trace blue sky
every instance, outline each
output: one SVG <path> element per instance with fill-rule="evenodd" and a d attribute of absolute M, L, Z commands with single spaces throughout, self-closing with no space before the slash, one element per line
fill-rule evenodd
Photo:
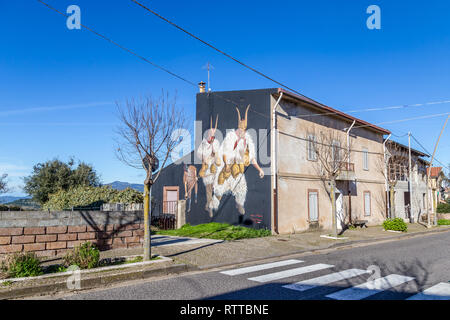
<path fill-rule="evenodd" d="M 141 0 L 149 7 L 227 52 L 308 96 L 342 111 L 450 100 L 450 49 L 450 1 L 381 1 L 377 0 L 319 1 L 157 1 Z M 66 19 L 34 0 L 0 2 L 1 49 L 0 54 L 0 172 L 8 173 L 13 195 L 21 194 L 22 177 L 30 173 L 33 165 L 56 157 L 66 160 L 71 156 L 94 165 L 105 184 L 115 180 L 141 182 L 144 178 L 142 172 L 125 166 L 114 157 L 114 129 L 118 123 L 115 102 L 150 94 L 157 97 L 163 88 L 178 97 L 179 104 L 193 120 L 196 89 L 145 63 L 85 30 L 67 30 Z M 82 23 L 193 82 L 206 81 L 206 72 L 202 67 L 209 60 L 214 66 L 211 81 L 212 90 L 230 90 L 264 88 L 277 86 L 222 56 L 147 12 L 130 1 L 47 0 L 49 4 L 63 11 L 71 4 L 80 6 Z M 446 117 L 439 117 L 385 125 L 381 125 L 400 136 L 409 131 L 431 152 Z M 450 111 L 450 103 L 392 110 L 351 114 L 375 123 Z M 366 8 L 373 3 L 381 7 L 381 30 L 369 30 L 366 26 Z M 436 158 L 446 164 L 450 162 L 450 125 L 443 134 Z M 407 137 L 393 138 L 407 145 Z M 414 141 L 413 147 L 420 148 Z"/>

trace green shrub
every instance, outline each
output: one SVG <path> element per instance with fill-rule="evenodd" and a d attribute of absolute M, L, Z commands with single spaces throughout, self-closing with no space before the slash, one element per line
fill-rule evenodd
<path fill-rule="evenodd" d="M 100 253 L 96 246 L 90 242 L 85 242 L 80 245 L 76 247 L 69 252 L 64 256 L 64 265 L 67 267 L 74 265 L 78 266 L 81 269 L 88 269 L 97 267 L 99 265 L 99 261 Z"/>
<path fill-rule="evenodd" d="M 387 219 L 383 222 L 383 226 L 385 230 L 390 230 L 406 232 L 407 230 L 407 224 L 400 218 L 396 218 L 392 219 Z"/>
<path fill-rule="evenodd" d="M 448 219 L 439 219 L 438 221 L 438 225 L 450 225 L 450 220 Z"/>
<path fill-rule="evenodd" d="M 441 203 L 437 205 L 437 213 L 450 213 L 450 203 Z"/>
<path fill-rule="evenodd" d="M 0 211 L 20 211 L 21 209 L 21 207 L 8 205 L 0 205 Z"/>
<path fill-rule="evenodd" d="M 44 210 L 64 210 L 78 207 L 87 208 L 97 208 L 106 203 L 143 203 L 143 194 L 136 190 L 129 188 L 120 191 L 112 188 L 110 186 L 96 187 L 84 186 L 71 189 L 67 191 L 61 190 L 49 196 L 49 200 L 43 205 Z"/>
<path fill-rule="evenodd" d="M 34 253 L 17 253 L 7 257 L 5 261 L 2 262 L 1 268 L 3 272 L 7 273 L 8 277 L 14 278 L 27 277 L 38 276 L 43 274 L 43 271 L 40 265 L 40 261 Z"/>

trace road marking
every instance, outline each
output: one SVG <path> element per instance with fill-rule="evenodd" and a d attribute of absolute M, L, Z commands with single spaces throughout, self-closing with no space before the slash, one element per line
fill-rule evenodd
<path fill-rule="evenodd" d="M 376 279 L 362 284 L 327 295 L 326 297 L 338 300 L 360 300 L 399 285 L 414 279 L 413 277 L 404 276 L 395 274 L 392 274 L 385 277 Z"/>
<path fill-rule="evenodd" d="M 320 286 L 324 286 L 331 283 L 339 281 L 358 276 L 363 274 L 372 273 L 368 270 L 354 269 L 349 269 L 343 271 L 334 273 L 327 275 L 302 281 L 296 283 L 283 286 L 285 288 L 300 291 L 304 291 Z"/>
<path fill-rule="evenodd" d="M 408 298 L 405 300 L 450 300 L 450 283 L 446 283 L 442 282 L 440 283 L 435 285 L 427 289 L 422 292 Z"/>
<path fill-rule="evenodd" d="M 220 272 L 220 273 L 232 276 L 237 275 L 253 272 L 263 270 L 284 266 L 295 264 L 304 262 L 301 260 L 291 259 L 289 260 L 285 260 L 277 262 L 258 265 L 250 267 L 246 267 Z"/>
<path fill-rule="evenodd" d="M 260 282 L 267 282 L 281 279 L 298 275 L 311 272 L 320 270 L 333 267 L 333 265 L 323 264 L 316 264 L 314 265 L 297 268 L 269 274 L 256 277 L 250 278 L 248 280 Z"/>

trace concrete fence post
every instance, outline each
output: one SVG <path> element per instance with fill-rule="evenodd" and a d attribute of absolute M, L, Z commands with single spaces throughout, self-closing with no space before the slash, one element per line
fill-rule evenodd
<path fill-rule="evenodd" d="M 179 200 L 177 204 L 177 214 L 176 221 L 177 225 L 176 227 L 177 229 L 181 228 L 185 223 L 186 225 L 186 200 Z"/>

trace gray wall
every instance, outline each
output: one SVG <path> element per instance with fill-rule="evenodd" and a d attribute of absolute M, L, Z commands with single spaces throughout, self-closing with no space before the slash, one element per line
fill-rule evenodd
<path fill-rule="evenodd" d="M 143 211 L 106 212 L 98 211 L 61 211 L 57 212 L 39 211 L 5 211 L 0 213 L 0 228 L 17 227 L 36 227 L 59 226 L 78 226 L 82 225 L 97 226 L 116 224 L 122 225 L 143 223 Z"/>
<path fill-rule="evenodd" d="M 275 93 L 276 89 L 257 90 L 202 93 L 197 94 L 196 120 L 202 122 L 201 135 L 209 129 L 211 116 L 215 120 L 216 115 L 219 114 L 218 128 L 225 136 L 227 129 L 236 129 L 238 125 L 238 118 L 235 106 L 231 101 L 238 103 L 242 118 L 244 117 L 247 104 L 251 105 L 248 115 L 248 122 L 247 129 L 250 133 L 252 128 L 259 138 L 252 137 L 257 148 L 258 162 L 265 173 L 264 179 L 260 179 L 257 170 L 251 165 L 246 168 L 245 174 L 248 190 L 245 205 L 244 223 L 248 226 L 271 229 L 271 189 L 270 162 L 270 129 L 271 125 L 270 116 L 270 94 Z M 194 202 L 194 193 L 192 199 L 190 212 L 186 212 L 186 222 L 194 225 L 213 221 L 237 224 L 239 215 L 233 196 L 225 195 L 222 199 L 219 209 L 215 211 L 212 220 L 204 208 L 206 203 L 206 191 L 202 179 L 199 179 L 198 188 L 197 203 Z M 164 169 L 152 189 L 152 196 L 158 202 L 163 201 L 163 186 L 179 186 L 180 191 L 179 195 L 180 199 L 184 199 L 183 170 L 183 164 L 173 164 Z M 197 173 L 201 167 L 200 161 L 192 153 L 184 158 L 192 163 L 196 160 Z M 251 215 L 261 215 L 263 222 L 259 225 L 255 225 L 251 219 Z M 196 131 L 195 144 L 195 151 L 201 142 L 202 138 Z M 265 134 L 259 134 L 260 129 L 266 130 Z"/>

